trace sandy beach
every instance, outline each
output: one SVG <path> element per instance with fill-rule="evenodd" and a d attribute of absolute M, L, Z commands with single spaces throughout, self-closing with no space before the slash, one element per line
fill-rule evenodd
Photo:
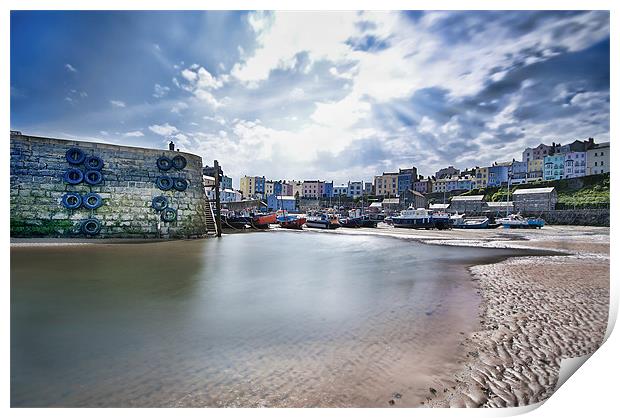
<path fill-rule="evenodd" d="M 607 326 L 609 303 L 609 228 L 592 227 L 546 226 L 540 230 L 478 230 L 424 231 L 380 227 L 375 230 L 337 230 L 345 234 L 376 234 L 420 241 L 428 244 L 550 250 L 557 251 L 562 255 L 537 257 L 516 257 L 494 264 L 470 266 L 471 278 L 477 285 L 482 300 L 479 311 L 480 326 L 477 331 L 464 336 L 462 343 L 468 359 L 454 376 L 452 384 L 442 387 L 430 388 L 424 407 L 492 407 L 523 406 L 546 400 L 555 390 L 562 359 L 582 356 L 593 353 L 602 343 Z"/>

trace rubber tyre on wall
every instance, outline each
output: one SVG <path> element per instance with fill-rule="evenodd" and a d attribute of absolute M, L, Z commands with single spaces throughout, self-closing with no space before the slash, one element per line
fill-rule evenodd
<path fill-rule="evenodd" d="M 79 148 L 75 147 L 73 147 L 66 151 L 66 159 L 70 164 L 77 165 L 81 164 L 84 162 L 85 156 L 84 152 Z"/>
<path fill-rule="evenodd" d="M 157 158 L 157 166 L 160 170 L 167 171 L 171 169 L 173 165 L 173 161 L 169 158 L 164 156 Z"/>
<path fill-rule="evenodd" d="M 103 179 L 103 175 L 100 171 L 92 170 L 88 170 L 84 175 L 84 179 L 87 184 L 92 185 L 97 185 L 101 183 Z"/>
<path fill-rule="evenodd" d="M 88 170 L 94 170 L 99 171 L 103 168 L 104 164 L 103 160 L 100 158 L 96 156 L 88 156 L 90 157 L 86 157 L 84 164 Z"/>
<path fill-rule="evenodd" d="M 176 170 L 183 170 L 186 166 L 187 165 L 187 161 L 185 157 L 181 155 L 176 155 L 172 160 L 172 164 Z"/>
<path fill-rule="evenodd" d="M 62 204 L 65 208 L 70 209 L 76 209 L 80 207 L 82 203 L 82 198 L 80 194 L 78 193 L 73 192 L 69 192 L 62 196 Z"/>
<path fill-rule="evenodd" d="M 177 213 L 176 209 L 171 208 L 167 207 L 169 208 L 164 209 L 161 214 L 161 219 L 165 222 L 172 222 L 176 220 L 177 218 Z"/>
<path fill-rule="evenodd" d="M 95 193 L 87 193 L 82 199 L 82 203 L 85 208 L 90 209 L 96 209 L 100 207 L 103 203 L 102 199 L 99 194 Z"/>
<path fill-rule="evenodd" d="M 74 168 L 70 168 L 64 173 L 63 177 L 64 181 L 69 184 L 76 185 L 80 183 L 84 180 L 84 174 L 80 169 Z"/>
<path fill-rule="evenodd" d="M 175 190 L 180 191 L 184 191 L 187 189 L 188 185 L 188 181 L 182 178 L 176 178 L 178 179 L 174 179 L 174 186 Z"/>
<path fill-rule="evenodd" d="M 158 188 L 162 190 L 167 191 L 173 188 L 174 184 L 174 182 L 171 177 L 167 176 L 159 176 L 156 180 L 156 184 Z"/>
<path fill-rule="evenodd" d="M 90 235 L 96 235 L 100 232 L 101 228 L 101 224 L 98 220 L 93 218 L 94 219 L 88 219 L 84 221 L 83 222 L 81 226 L 81 230 L 83 234 Z"/>
<path fill-rule="evenodd" d="M 155 210 L 160 211 L 166 209 L 168 206 L 168 200 L 165 196 L 159 195 L 161 196 L 155 196 L 152 200 L 152 206 Z"/>

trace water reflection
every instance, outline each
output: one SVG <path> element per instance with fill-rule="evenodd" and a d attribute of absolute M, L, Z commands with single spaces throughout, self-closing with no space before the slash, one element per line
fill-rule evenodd
<path fill-rule="evenodd" d="M 423 399 L 429 386 L 445 380 L 462 356 L 458 347 L 459 334 L 475 328 L 478 300 L 463 266 L 510 253 L 502 250 L 426 246 L 388 238 L 289 233 L 260 233 L 228 236 L 223 239 L 137 244 L 122 244 L 73 247 L 13 248 L 11 252 L 11 404 L 20 406 L 384 406 L 393 392 L 403 393 L 403 406 L 415 406 Z"/>

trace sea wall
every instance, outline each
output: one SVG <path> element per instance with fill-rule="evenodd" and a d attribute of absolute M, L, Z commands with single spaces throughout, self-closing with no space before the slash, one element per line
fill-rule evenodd
<path fill-rule="evenodd" d="M 525 216 L 535 216 L 543 218 L 547 224 L 562 225 L 602 226 L 610 226 L 610 209 L 568 209 L 566 210 L 558 210 L 527 212 L 521 212 Z"/>
<path fill-rule="evenodd" d="M 181 152 L 121 146 L 108 144 L 37 137 L 11 133 L 10 144 L 10 185 L 11 237 L 84 237 L 109 238 L 192 238 L 206 236 L 205 215 L 205 196 L 202 177 L 202 159 L 198 156 Z M 103 179 L 99 184 L 89 185 L 84 181 L 74 185 L 67 183 L 66 173 L 71 167 L 85 173 L 88 169 L 82 164 L 69 164 L 65 153 L 72 147 L 77 147 L 87 156 L 100 157 L 105 165 L 99 170 Z M 96 193 L 101 199 L 101 207 L 89 209 L 83 205 L 75 209 L 68 209 L 63 204 L 63 197 L 72 191 L 83 197 L 88 193 Z M 152 208 L 152 199 L 157 196 L 165 196 L 169 207 L 176 213 L 176 219 L 170 221 L 162 219 L 162 212 Z M 171 159 L 179 154 L 185 158 L 186 166 L 181 169 L 172 168 L 166 171 L 159 169 L 157 163 L 158 158 L 165 156 Z M 156 183 L 158 177 L 167 176 L 173 179 L 185 179 L 186 190 L 161 190 Z M 101 225 L 97 233 L 85 233 L 84 222 L 93 218 Z"/>

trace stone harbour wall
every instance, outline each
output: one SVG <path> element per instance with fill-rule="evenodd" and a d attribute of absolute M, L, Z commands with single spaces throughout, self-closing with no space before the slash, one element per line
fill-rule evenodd
<path fill-rule="evenodd" d="M 525 216 L 535 216 L 543 218 L 547 224 L 558 225 L 570 225 L 593 226 L 610 226 L 610 209 L 567 209 L 565 210 L 535 211 L 526 211 L 521 213 Z"/>
<path fill-rule="evenodd" d="M 83 237 L 106 238 L 195 238 L 206 236 L 205 209 L 206 199 L 203 186 L 202 160 L 199 156 L 175 151 L 140 148 L 98 143 L 29 136 L 11 133 L 10 146 L 10 206 L 11 216 L 10 229 L 12 237 Z M 69 167 L 86 171 L 84 165 L 71 165 L 66 158 L 66 151 L 73 147 L 79 148 L 88 156 L 95 155 L 105 162 L 101 172 L 103 179 L 98 185 L 89 185 L 84 182 L 74 185 L 68 184 L 64 176 Z M 67 192 L 76 192 L 83 196 L 91 192 L 97 193 L 102 199 L 102 205 L 95 209 L 88 209 L 82 206 L 76 209 L 67 209 L 61 200 Z M 162 219 L 162 213 L 152 208 L 152 198 L 165 195 L 171 208 L 176 210 L 176 220 L 168 222 Z M 187 188 L 182 191 L 173 189 L 168 191 L 161 190 L 156 183 L 157 178 L 164 175 L 187 180 Z M 158 157 L 165 156 L 171 159 L 178 155 L 184 156 L 188 164 L 181 170 L 172 167 L 169 171 L 160 170 L 157 165 Z M 91 235 L 84 232 L 83 225 L 87 219 L 96 219 L 100 224 L 100 231 Z"/>

